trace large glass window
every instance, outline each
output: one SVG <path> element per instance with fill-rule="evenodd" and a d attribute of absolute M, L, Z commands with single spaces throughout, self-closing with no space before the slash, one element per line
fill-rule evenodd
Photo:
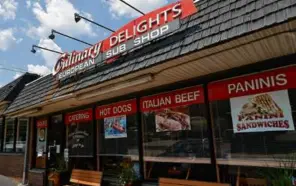
<path fill-rule="evenodd" d="M 124 101 L 108 105 L 101 106 L 97 107 L 96 111 L 96 115 L 98 131 L 98 155 L 100 160 L 101 170 L 104 170 L 104 176 L 113 176 L 117 175 L 119 170 L 120 164 L 124 159 L 128 158 L 132 160 L 136 168 L 138 165 L 139 154 L 138 145 L 138 126 L 136 114 L 137 111 L 136 106 L 136 99 L 132 100 Z"/>
<path fill-rule="evenodd" d="M 19 119 L 18 122 L 17 128 L 16 145 L 16 152 L 25 152 L 26 146 L 26 136 L 28 124 L 28 120 L 26 119 Z"/>
<path fill-rule="evenodd" d="M 156 172 L 161 172 L 163 176 L 180 178 L 184 179 L 191 176 L 191 170 L 194 169 L 192 164 L 210 164 L 210 153 L 208 135 L 208 127 L 206 117 L 205 107 L 203 94 L 203 90 L 201 86 L 195 86 L 166 93 L 142 98 L 141 101 L 142 119 L 144 143 L 144 160 L 146 163 L 146 178 L 156 178 L 161 175 Z"/>
<path fill-rule="evenodd" d="M 213 117 L 217 157 L 219 164 L 241 165 L 266 166 L 267 163 L 272 166 L 277 164 L 273 158 L 284 157 L 290 153 L 294 153 L 296 148 L 296 134 L 295 130 L 296 106 L 296 83 L 293 75 L 296 71 L 296 67 L 287 67 L 279 69 L 218 82 L 214 83 L 209 86 L 209 98 L 212 99 L 211 103 L 212 119 Z"/>
<path fill-rule="evenodd" d="M 6 119 L 5 123 L 4 138 L 4 146 L 3 151 L 6 152 L 14 152 L 14 148 L 15 134 L 15 120 L 13 119 Z"/>
<path fill-rule="evenodd" d="M 3 133 L 4 127 L 3 118 L 0 118 L 0 151 L 2 151 L 3 147 L 2 149 L 3 143 Z"/>

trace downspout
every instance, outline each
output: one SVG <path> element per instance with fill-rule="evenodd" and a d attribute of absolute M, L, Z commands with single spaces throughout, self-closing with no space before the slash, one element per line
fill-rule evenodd
<path fill-rule="evenodd" d="M 29 145 L 29 138 L 30 134 L 28 133 L 30 133 L 31 119 L 27 119 L 28 123 L 27 124 L 26 139 L 26 148 L 24 156 L 24 161 L 23 172 L 22 183 L 18 186 L 28 186 L 27 182 L 26 184 L 27 173 L 28 165 L 28 161 Z"/>

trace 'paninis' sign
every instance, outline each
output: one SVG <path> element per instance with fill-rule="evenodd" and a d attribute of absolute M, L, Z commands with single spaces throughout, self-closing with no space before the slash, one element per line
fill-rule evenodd
<path fill-rule="evenodd" d="M 296 66 L 291 66 L 270 71 L 227 80 L 216 82 L 209 85 L 209 100 L 214 101 L 229 99 L 230 101 L 231 113 L 234 133 L 258 132 L 277 131 L 283 131 L 294 130 L 294 126 L 288 90 L 296 87 L 294 82 L 296 78 Z"/>
<path fill-rule="evenodd" d="M 179 20 L 187 17 L 197 12 L 197 10 L 192 0 L 181 0 L 181 1 L 166 6 L 151 12 L 130 22 L 115 32 L 108 38 L 98 43 L 91 47 L 79 52 L 65 53 L 61 55 L 56 64 L 53 71 L 53 75 L 56 75 L 58 80 L 59 80 L 87 69 L 96 63 L 104 61 L 111 63 L 120 55 L 127 52 L 132 49 L 168 34 L 178 29 L 180 26 Z"/>

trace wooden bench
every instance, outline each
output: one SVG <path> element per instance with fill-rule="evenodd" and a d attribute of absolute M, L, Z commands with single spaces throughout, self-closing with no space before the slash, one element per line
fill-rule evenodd
<path fill-rule="evenodd" d="M 237 176 L 236 186 L 267 186 L 267 181 L 266 179 L 250 178 L 243 178 L 239 176 L 241 176 L 240 173 L 240 167 L 238 167 Z"/>
<path fill-rule="evenodd" d="M 71 183 L 82 185 L 91 186 L 101 186 L 102 174 L 102 172 L 97 171 L 83 170 L 77 169 L 73 169 L 72 172 L 70 180 L 70 184 Z"/>
<path fill-rule="evenodd" d="M 230 186 L 230 184 L 223 183 L 207 182 L 202 181 L 186 180 L 179 179 L 163 178 L 159 178 L 159 186 Z"/>
<path fill-rule="evenodd" d="M 249 178 L 239 178 L 239 182 L 238 186 L 267 186 L 267 181 L 265 179 Z"/>

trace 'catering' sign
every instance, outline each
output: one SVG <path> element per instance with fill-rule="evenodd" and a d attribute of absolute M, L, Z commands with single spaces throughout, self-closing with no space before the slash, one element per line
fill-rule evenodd
<path fill-rule="evenodd" d="M 86 109 L 88 110 L 84 110 L 72 113 L 66 114 L 65 119 L 65 124 L 68 125 L 72 123 L 79 123 L 88 122 L 93 120 L 92 113 L 92 109 Z"/>
<path fill-rule="evenodd" d="M 294 126 L 288 92 L 288 89 L 296 88 L 295 80 L 296 78 L 296 66 L 292 66 L 247 76 L 216 82 L 209 85 L 209 99 L 213 101 L 217 100 L 230 99 L 231 113 L 234 133 L 254 132 L 277 131 L 281 131 L 294 130 Z"/>
<path fill-rule="evenodd" d="M 141 98 L 140 102 L 141 106 L 141 111 L 144 112 L 153 111 L 168 108 L 178 107 L 188 105 L 204 103 L 204 92 L 202 86 L 193 86 L 195 87 L 191 87 L 174 91 L 156 95 Z"/>
<path fill-rule="evenodd" d="M 124 101 L 108 105 L 100 106 L 96 108 L 96 119 L 102 119 L 104 118 L 117 116 L 124 115 L 128 115 L 135 114 L 137 111 L 137 106 L 136 99 L 134 99 L 132 100 Z"/>
<path fill-rule="evenodd" d="M 76 73 L 87 69 L 91 66 L 100 61 L 106 61 L 109 63 L 115 60 L 119 55 L 124 53 L 135 47 L 139 46 L 153 40 L 172 32 L 176 30 L 180 27 L 179 20 L 187 17 L 197 12 L 197 10 L 192 0 L 181 0 L 181 1 L 166 6 L 151 12 L 130 22 L 115 32 L 108 38 L 96 44 L 91 47 L 79 52 L 75 51 L 69 54 L 67 53 L 62 54 L 54 67 L 53 75 L 57 75 L 58 80 Z"/>

